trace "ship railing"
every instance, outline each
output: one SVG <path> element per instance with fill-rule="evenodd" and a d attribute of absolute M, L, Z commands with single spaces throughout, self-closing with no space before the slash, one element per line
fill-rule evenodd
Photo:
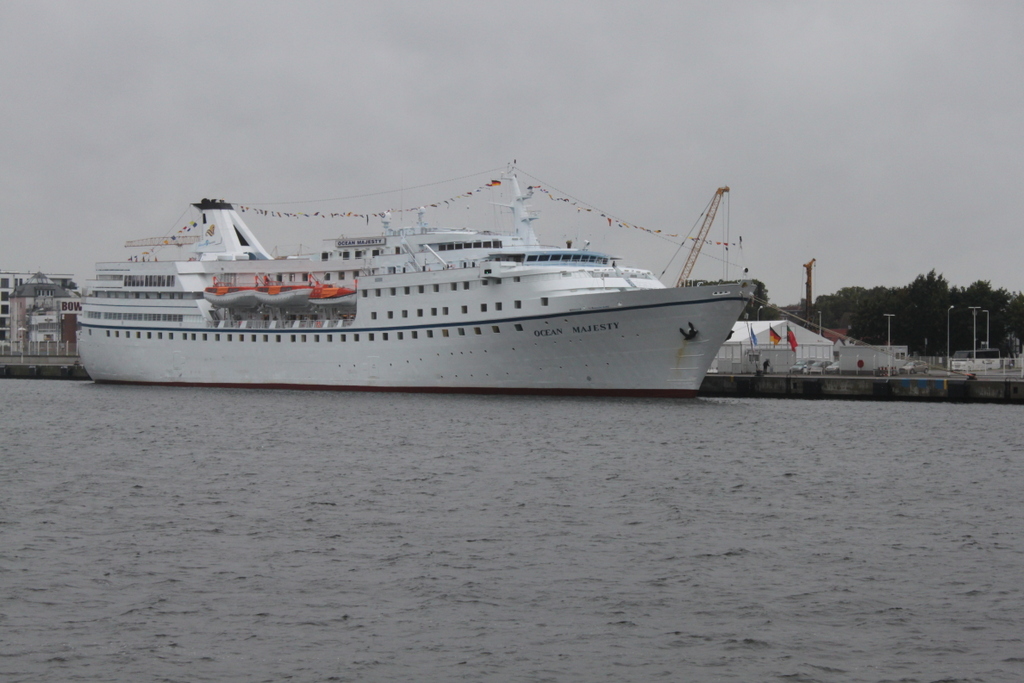
<path fill-rule="evenodd" d="M 340 319 L 320 320 L 299 320 L 281 321 L 273 320 L 207 321 L 207 328 L 224 329 L 297 329 L 311 330 L 320 329 L 334 329 L 351 326 L 354 321 L 354 316 L 346 316 Z"/>

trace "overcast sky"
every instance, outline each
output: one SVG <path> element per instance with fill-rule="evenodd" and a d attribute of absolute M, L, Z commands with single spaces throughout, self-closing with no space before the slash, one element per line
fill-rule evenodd
<path fill-rule="evenodd" d="M 74 273 L 82 285 L 97 261 L 126 259 L 125 240 L 163 235 L 183 225 L 189 204 L 207 196 L 284 211 L 373 211 L 443 199 L 486 182 L 486 172 L 511 162 L 541 181 L 633 225 L 686 234 L 721 184 L 732 187 L 713 228 L 713 239 L 743 237 L 743 250 L 731 249 L 729 259 L 766 282 L 773 303 L 795 303 L 803 293 L 803 264 L 816 258 L 815 296 L 847 286 L 901 285 L 934 268 L 958 286 L 983 278 L 1014 291 L 1022 289 L 1024 4 L 1007 2 L 622 2 L 586 1 L 170 2 L 61 2 L 0 0 L 0 268 Z M 574 236 L 660 274 L 675 245 L 645 232 L 614 226 L 538 197 L 541 240 L 554 245 Z M 242 214 L 267 247 L 318 243 L 319 239 L 368 231 L 353 220 L 288 220 Z M 710 278 L 722 276 L 721 249 L 711 249 L 694 274 Z M 331 202 L 308 201 L 380 193 L 390 194 Z M 678 258 L 663 280 L 670 282 L 683 263 Z M 395 190 L 470 177 L 397 194 Z M 427 218 L 447 222 L 452 210 Z"/>

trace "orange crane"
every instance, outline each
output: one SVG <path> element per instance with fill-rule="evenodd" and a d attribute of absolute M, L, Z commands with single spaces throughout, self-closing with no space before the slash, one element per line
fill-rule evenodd
<path fill-rule="evenodd" d="M 812 258 L 810 262 L 803 265 L 806 271 L 806 286 L 805 309 L 804 320 L 810 321 L 812 310 L 812 305 L 813 301 L 812 296 L 812 269 L 817 259 Z"/>
<path fill-rule="evenodd" d="M 698 234 L 694 245 L 684 265 L 676 285 L 678 287 L 682 287 L 690 275 L 710 229 L 723 195 L 729 191 L 729 186 L 719 187 L 713 198 L 705 216 L 704 222 Z"/>

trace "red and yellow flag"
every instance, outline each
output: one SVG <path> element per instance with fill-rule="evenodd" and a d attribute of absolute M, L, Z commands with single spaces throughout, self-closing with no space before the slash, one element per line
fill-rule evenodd
<path fill-rule="evenodd" d="M 782 339 L 780 335 L 774 331 L 773 327 L 769 327 L 769 339 L 772 344 L 776 345 L 782 341 Z"/>

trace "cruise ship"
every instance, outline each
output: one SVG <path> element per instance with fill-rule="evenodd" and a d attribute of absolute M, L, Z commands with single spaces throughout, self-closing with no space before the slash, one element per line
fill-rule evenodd
<path fill-rule="evenodd" d="M 101 262 L 87 288 L 79 330 L 79 354 L 92 380 L 102 383 L 327 390 L 664 397 L 692 397 L 753 291 L 749 282 L 704 286 L 667 287 L 650 271 L 621 265 L 618 258 L 588 248 L 542 246 L 532 226 L 537 216 L 527 204 L 534 188 L 522 192 L 515 175 L 501 179 L 510 185 L 512 228 L 505 232 L 431 226 L 422 208 L 414 225 L 392 227 L 390 214 L 382 214 L 380 234 L 327 239 L 319 252 L 301 257 L 273 258 L 229 202 L 206 199 L 194 205 L 197 235 L 172 238 L 180 258 Z"/>

